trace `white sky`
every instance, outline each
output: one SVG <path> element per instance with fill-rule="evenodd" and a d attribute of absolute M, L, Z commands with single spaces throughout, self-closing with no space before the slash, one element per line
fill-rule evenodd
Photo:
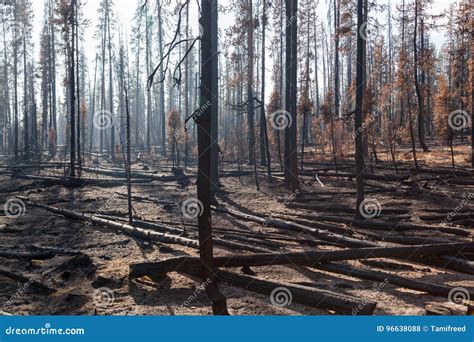
<path fill-rule="evenodd" d="M 94 33 L 98 20 L 98 15 L 97 10 L 99 6 L 100 0 L 84 0 L 85 2 L 83 9 L 85 18 L 89 19 L 92 22 L 86 30 L 84 37 L 84 41 L 87 58 L 90 64 L 90 70 L 92 70 L 92 62 L 96 53 L 97 42 L 93 38 Z M 127 33 L 131 33 L 131 27 L 137 5 L 140 0 L 114 0 L 114 8 L 121 25 Z M 39 55 L 39 37 L 41 30 L 43 19 L 43 8 L 44 4 L 43 0 L 32 0 L 35 15 L 34 34 L 35 56 Z M 435 0 L 429 12 L 438 14 L 445 13 L 449 5 L 456 0 Z M 191 1 L 190 23 L 192 24 L 193 32 L 197 32 L 197 7 L 196 0 Z M 444 34 L 443 30 L 439 29 L 431 32 L 431 40 L 439 47 L 444 40 Z M 219 16 L 219 24 L 220 28 L 225 28 L 233 25 L 233 18 L 232 14 L 228 14 Z M 325 18 L 327 11 L 327 2 L 330 0 L 319 0 L 318 10 L 319 18 Z M 395 13 L 395 5 L 401 4 L 401 0 L 391 0 L 392 8 L 392 13 Z M 376 15 L 382 23 L 386 21 L 386 13 Z M 220 0 L 219 4 L 223 5 L 227 4 L 230 0 Z M 378 4 L 387 4 L 389 0 L 378 0 Z M 155 9 L 156 0 L 148 0 L 153 7 Z M 271 60 L 268 55 L 269 67 L 271 71 Z M 176 4 L 177 0 L 171 0 L 172 4 Z M 271 35 L 271 28 L 266 34 Z M 267 73 L 271 83 L 270 73 Z"/>

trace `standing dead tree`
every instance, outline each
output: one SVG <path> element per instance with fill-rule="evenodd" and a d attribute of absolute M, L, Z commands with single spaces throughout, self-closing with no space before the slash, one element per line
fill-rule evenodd
<path fill-rule="evenodd" d="M 289 116 L 288 120 L 288 124 L 285 129 L 285 158 L 284 162 L 285 174 L 285 185 L 293 191 L 299 188 L 297 160 L 297 63 L 297 0 L 288 0 L 286 3 L 286 21 L 287 19 L 286 29 L 286 91 L 285 95 L 286 99 L 286 111 Z"/>
<path fill-rule="evenodd" d="M 355 155 L 356 169 L 356 183 L 357 191 L 356 214 L 356 219 L 362 219 L 362 214 L 360 208 L 364 200 L 364 161 L 362 128 L 363 116 L 363 99 L 365 87 L 365 61 L 364 57 L 365 41 L 363 35 L 364 26 L 368 23 L 364 21 L 363 4 L 363 0 L 358 0 L 357 15 L 357 60 L 356 81 L 357 85 L 356 96 L 355 121 L 355 141 L 356 151 Z"/>

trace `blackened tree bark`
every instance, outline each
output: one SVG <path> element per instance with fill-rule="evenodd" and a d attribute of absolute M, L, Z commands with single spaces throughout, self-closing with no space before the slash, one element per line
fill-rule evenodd
<path fill-rule="evenodd" d="M 200 257 L 203 263 L 202 278 L 207 281 L 206 292 L 211 301 L 214 314 L 227 314 L 226 299 L 219 291 L 215 277 L 214 266 L 211 212 L 211 183 L 210 179 L 211 169 L 211 144 L 218 144 L 211 140 L 211 128 L 212 114 L 216 112 L 212 108 L 218 108 L 218 100 L 217 85 L 213 84 L 217 78 L 218 69 L 217 58 L 217 26 L 218 4 L 217 0 L 201 0 L 202 15 L 200 22 L 203 33 L 201 39 L 201 78 L 200 97 L 201 101 L 200 106 L 204 109 L 202 115 L 196 118 L 198 129 L 198 163 L 197 196 L 202 205 L 202 213 L 198 219 L 199 235 Z"/>
<path fill-rule="evenodd" d="M 128 217 L 128 221 L 131 226 L 133 223 L 132 197 L 131 178 L 131 146 L 130 113 L 130 109 L 128 91 L 127 86 L 124 81 L 124 88 L 123 90 L 125 95 L 126 117 L 126 166 L 127 188 L 127 199 Z M 122 71 L 122 80 L 123 78 L 123 68 Z"/>
<path fill-rule="evenodd" d="M 266 49 L 265 45 L 266 41 L 266 35 L 267 13 L 266 14 L 267 6 L 266 0 L 263 0 L 262 19 L 262 75 L 261 92 L 261 96 L 260 129 L 260 133 L 261 145 L 263 145 L 261 149 L 261 159 L 262 165 L 267 165 L 267 174 L 269 183 L 273 182 L 272 181 L 271 170 L 271 159 L 269 145 L 267 124 L 265 110 L 265 76 L 266 72 L 265 67 L 266 57 L 265 59 Z"/>
<path fill-rule="evenodd" d="M 356 219 L 363 219 L 360 207 L 364 200 L 364 161 L 362 128 L 363 116 L 363 99 L 365 87 L 365 82 L 366 62 L 364 58 L 365 40 L 362 32 L 365 25 L 364 14 L 364 0 L 358 0 L 357 11 L 357 59 L 356 82 L 357 86 L 356 93 L 355 122 L 355 143 L 356 151 L 355 155 L 356 169 L 356 186 L 357 190 L 356 215 Z"/>
<path fill-rule="evenodd" d="M 13 40 L 13 64 L 14 86 L 14 149 L 15 163 L 18 163 L 19 159 L 19 124 L 18 101 L 18 8 L 18 4 L 15 4 L 13 9 L 14 13 L 14 17 Z"/>
<path fill-rule="evenodd" d="M 69 79 L 70 93 L 70 176 L 75 178 L 75 171 L 76 151 L 75 147 L 76 143 L 76 139 L 75 134 L 76 134 L 75 115 L 75 70 L 75 46 L 74 42 L 75 36 L 75 12 L 77 5 L 77 0 L 72 0 L 68 19 L 70 22 L 71 31 L 70 29 L 70 36 L 66 43 L 69 47 Z"/>
<path fill-rule="evenodd" d="M 82 162 L 81 153 L 81 109 L 80 76 L 80 71 L 79 73 L 80 68 L 79 47 L 79 28 L 78 13 L 79 11 L 76 7 L 75 15 L 74 19 L 76 28 L 76 34 L 75 39 L 76 49 L 76 77 L 77 111 L 77 145 L 76 143 L 77 151 L 77 158 L 79 169 L 79 173 L 80 171 Z"/>
<path fill-rule="evenodd" d="M 248 7 L 247 48 L 248 68 L 247 81 L 247 113 L 248 135 L 248 157 L 249 165 L 254 165 L 255 161 L 255 151 L 254 116 L 254 88 L 253 90 L 254 82 L 254 31 L 253 8 L 253 0 L 248 0 L 247 7 Z"/>
<path fill-rule="evenodd" d="M 163 81 L 160 85 L 160 96 L 159 94 L 160 101 L 161 123 L 161 152 L 162 156 L 166 156 L 166 125 L 165 102 L 165 97 L 164 84 Z M 161 0 L 157 0 L 158 18 L 158 40 L 160 60 L 163 60 L 163 30 L 162 7 Z M 164 79 L 164 69 L 163 62 L 160 66 L 160 80 Z"/>
<path fill-rule="evenodd" d="M 107 22 L 108 45 L 109 71 L 109 104 L 111 125 L 110 130 L 110 147 L 111 159 L 113 163 L 115 160 L 115 124 L 114 119 L 115 117 L 114 112 L 113 89 L 113 66 L 112 49 L 111 26 L 111 21 L 110 16 Z"/>
<path fill-rule="evenodd" d="M 415 10 L 414 25 L 413 45 L 414 65 L 414 75 L 415 89 L 417 97 L 418 111 L 418 136 L 420 144 L 424 152 L 428 152 L 427 146 L 425 142 L 425 120 L 424 113 L 423 100 L 418 77 L 418 56 L 417 37 L 418 27 L 419 7 L 418 2 L 419 1 L 415 0 L 415 5 L 414 12 Z"/>
<path fill-rule="evenodd" d="M 334 90 L 335 116 L 339 118 L 340 109 L 339 111 L 340 105 L 340 83 L 339 60 L 339 40 L 340 42 L 339 33 L 339 18 L 340 14 L 339 1 L 337 0 L 333 0 L 334 20 L 334 37 L 335 35 L 334 44 L 334 49 L 335 57 L 334 64 Z"/>
<path fill-rule="evenodd" d="M 284 162 L 285 174 L 285 183 L 288 188 L 294 191 L 299 188 L 297 160 L 297 63 L 297 0 L 288 0 L 286 3 L 286 84 L 285 90 L 286 90 L 285 98 L 286 110 L 290 115 L 291 119 L 285 130 L 285 158 Z"/>

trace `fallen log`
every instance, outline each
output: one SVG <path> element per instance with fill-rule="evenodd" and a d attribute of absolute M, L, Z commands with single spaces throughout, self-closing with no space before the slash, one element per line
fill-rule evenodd
<path fill-rule="evenodd" d="M 321 309 L 333 311 L 337 314 L 350 315 L 348 314 L 367 315 L 372 315 L 375 309 L 377 303 L 375 302 L 361 299 L 351 296 L 305 286 L 282 282 L 277 282 L 260 278 L 255 276 L 243 275 L 225 271 L 217 270 L 217 276 L 218 280 L 226 283 L 259 293 L 266 295 L 270 295 L 276 303 L 279 303 L 279 295 L 284 296 L 281 298 L 292 300 L 297 303 L 310 306 Z"/>
<path fill-rule="evenodd" d="M 53 258 L 55 254 L 51 252 L 18 252 L 4 251 L 0 251 L 0 256 L 1 258 L 12 259 L 35 260 L 45 260 Z"/>
<path fill-rule="evenodd" d="M 404 181 L 410 178 L 410 174 L 399 174 L 401 175 L 395 174 L 379 175 L 369 174 L 365 174 L 363 179 L 370 180 L 375 180 L 393 182 Z M 304 176 L 313 176 L 316 174 L 320 177 L 341 177 L 355 179 L 357 174 L 353 173 L 346 173 L 324 172 L 319 172 L 319 170 L 312 171 L 306 171 L 298 173 Z"/>
<path fill-rule="evenodd" d="M 22 198 L 30 205 L 42 208 L 54 213 L 70 218 L 89 223 L 107 227 L 128 233 L 133 236 L 147 240 L 163 243 L 177 244 L 198 249 L 199 245 L 198 241 L 191 239 L 169 234 L 170 233 L 161 233 L 153 230 L 140 228 L 135 226 L 131 226 L 125 223 L 121 223 L 97 217 L 93 215 L 71 211 L 37 203 L 30 201 L 26 198 Z M 216 245 L 234 250 L 238 249 L 264 253 L 271 252 L 267 249 L 229 241 L 217 238 L 213 239 L 215 245 Z M 183 230 L 156 224 L 141 221 L 136 224 L 163 230 L 168 232 L 181 234 Z"/>
<path fill-rule="evenodd" d="M 332 224 L 317 222 L 309 220 L 295 218 L 288 215 L 278 214 L 273 214 L 272 217 L 285 220 L 293 222 L 304 225 L 309 227 L 322 229 L 341 234 L 344 234 L 349 236 L 353 235 L 353 231 L 350 229 L 345 227 L 339 226 Z"/>
<path fill-rule="evenodd" d="M 286 214 L 312 220 L 327 222 L 345 223 L 360 228 L 373 229 L 397 231 L 418 230 L 430 230 L 444 232 L 444 233 L 462 236 L 470 236 L 472 232 L 461 228 L 456 228 L 444 226 L 431 226 L 400 222 L 394 223 L 379 221 L 373 219 L 367 220 L 358 220 L 346 217 L 322 215 L 316 214 L 317 215 L 309 214 L 300 214 L 288 213 Z"/>
<path fill-rule="evenodd" d="M 250 246 L 247 244 L 243 244 L 222 239 L 214 237 L 213 241 L 215 245 L 228 248 L 232 250 L 246 250 L 259 253 L 264 252 L 272 252 L 267 249 L 262 248 L 254 246 Z M 134 225 L 142 228 L 165 231 L 171 234 L 181 235 L 184 231 L 183 229 L 166 226 L 161 224 L 153 223 L 141 220 L 134 220 Z"/>
<path fill-rule="evenodd" d="M 182 174 L 183 175 L 159 176 L 154 174 L 150 174 L 132 171 L 132 181 L 136 181 L 139 179 L 144 180 L 149 182 L 153 181 L 166 182 L 170 182 L 177 181 L 190 178 L 190 176 Z M 126 175 L 125 171 L 118 171 L 102 169 L 88 168 L 83 168 L 83 170 L 89 172 L 102 175 L 125 179 Z"/>
<path fill-rule="evenodd" d="M 333 292 L 300 285 L 282 282 L 277 282 L 260 278 L 255 276 L 243 275 L 225 271 L 219 270 L 216 273 L 217 279 L 230 285 L 240 287 L 247 290 L 271 296 L 271 299 L 282 306 L 290 305 L 292 301 L 301 304 L 311 306 L 316 308 L 334 311 L 337 314 L 352 314 L 355 312 L 361 315 L 371 315 L 376 307 L 376 303 L 371 301 L 365 301 L 354 297 Z M 130 278 L 138 278 L 131 274 Z M 189 273 L 193 275 L 197 275 L 200 273 Z M 146 275 L 153 277 L 153 274 Z"/>
<path fill-rule="evenodd" d="M 286 207 L 294 209 L 302 209 L 315 211 L 344 213 L 355 214 L 355 209 L 350 207 L 344 206 L 338 203 L 322 205 L 307 204 L 287 203 Z M 382 210 L 383 214 L 396 214 L 394 215 L 401 214 L 408 214 L 410 210 L 406 209 L 390 209 L 384 208 Z"/>
<path fill-rule="evenodd" d="M 51 212 L 73 219 L 89 223 L 107 227 L 128 233 L 133 236 L 144 239 L 158 242 L 183 245 L 189 247 L 198 248 L 198 242 L 187 238 L 176 236 L 166 233 L 161 233 L 132 226 L 124 223 L 120 223 L 101 218 L 91 215 L 58 208 L 33 202 L 25 198 L 27 204 L 45 209 Z"/>
<path fill-rule="evenodd" d="M 127 182 L 124 180 L 111 180 L 91 178 L 83 178 L 73 177 L 75 178 L 67 177 L 68 178 L 62 177 L 43 176 L 29 175 L 19 175 L 14 176 L 15 178 L 31 180 L 32 181 L 38 182 L 37 186 L 50 186 L 59 185 L 67 187 L 81 187 L 86 185 L 93 186 L 111 187 L 124 185 Z M 132 183 L 150 183 L 152 180 L 138 179 L 136 180 L 132 180 Z"/>
<path fill-rule="evenodd" d="M 340 243 L 350 247 L 377 247 L 378 245 L 369 241 L 363 241 L 324 230 L 305 226 L 297 223 L 279 220 L 269 217 L 265 218 L 240 212 L 231 208 L 217 207 L 213 207 L 213 210 L 220 212 L 248 221 L 259 223 L 265 226 L 271 226 L 282 229 L 308 233 L 326 241 Z"/>
<path fill-rule="evenodd" d="M 457 243 L 453 244 L 425 245 L 410 246 L 348 249 L 333 251 L 317 251 L 284 253 L 274 254 L 233 255 L 213 258 L 215 267 L 248 267 L 278 265 L 289 265 L 312 266 L 319 262 L 363 259 L 380 258 L 398 258 L 404 260 L 411 260 L 428 256 L 446 254 L 461 251 L 474 251 L 474 243 Z M 165 274 L 172 271 L 189 273 L 198 272 L 202 267 L 200 259 L 191 257 L 179 257 L 158 262 L 134 264 L 130 265 L 130 274 L 137 278 L 147 274 Z"/>
<path fill-rule="evenodd" d="M 55 291 L 42 283 L 30 277 L 23 276 L 23 275 L 11 272 L 7 270 L 3 269 L 0 268 L 0 276 L 2 276 L 24 283 L 30 283 L 32 287 L 33 286 L 46 292 L 50 293 Z"/>
<path fill-rule="evenodd" d="M 260 216 L 246 214 L 230 208 L 217 207 L 213 207 L 213 210 L 225 213 L 243 220 L 248 221 L 256 222 L 266 226 L 273 226 L 277 228 L 309 233 L 323 240 L 342 244 L 348 247 L 385 247 L 380 242 L 376 242 L 347 237 L 342 235 L 332 233 L 314 228 L 307 227 L 299 224 L 284 221 L 276 220 L 270 217 L 266 218 L 258 217 Z M 474 266 L 462 259 L 443 256 L 436 259 L 432 257 L 428 258 L 421 258 L 415 262 L 432 266 L 449 269 L 468 274 L 474 274 Z M 310 219 L 317 219 L 317 216 L 307 215 L 303 215 Z"/>
<path fill-rule="evenodd" d="M 374 271 L 355 268 L 354 267 L 337 263 L 322 263 L 315 266 L 316 268 L 330 272 L 358 278 L 378 281 L 410 289 L 428 293 L 435 296 L 438 296 L 447 298 L 453 287 L 431 283 L 423 281 L 410 279 L 380 271 Z M 470 292 L 470 296 L 474 296 L 474 292 Z"/>
<path fill-rule="evenodd" d="M 424 214 L 426 215 L 421 215 L 417 216 L 422 220 L 427 221 L 440 221 L 447 220 L 447 216 L 450 214 L 436 214 L 428 215 Z M 470 213 L 460 214 L 450 215 L 449 218 L 450 221 L 474 220 L 474 213 L 472 212 Z"/>

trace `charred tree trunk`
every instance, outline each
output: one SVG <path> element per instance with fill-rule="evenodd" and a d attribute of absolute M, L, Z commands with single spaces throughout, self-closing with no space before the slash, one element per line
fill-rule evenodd
<path fill-rule="evenodd" d="M 212 303 L 213 310 L 214 314 L 227 314 L 226 298 L 220 293 L 218 287 L 215 277 L 213 250 L 212 228 L 211 215 L 211 184 L 210 180 L 211 170 L 211 144 L 218 143 L 211 141 L 211 125 L 213 109 L 218 107 L 218 94 L 213 92 L 213 89 L 217 90 L 217 86 L 212 84 L 217 78 L 218 69 L 217 58 L 217 39 L 218 29 L 217 25 L 218 5 L 217 0 L 201 0 L 202 15 L 200 22 L 203 32 L 201 40 L 201 101 L 200 105 L 205 109 L 202 115 L 197 119 L 198 131 L 198 167 L 197 194 L 198 200 L 202 206 L 202 213 L 198 218 L 200 255 L 203 265 L 202 271 L 202 276 L 208 283 L 206 288 L 206 292 Z"/>
<path fill-rule="evenodd" d="M 75 12 L 77 8 L 77 0 L 72 0 L 70 7 L 69 20 L 70 20 L 71 32 L 70 31 L 71 36 L 66 43 L 70 46 L 69 51 L 69 77 L 70 97 L 69 101 L 70 107 L 70 177 L 75 177 L 76 147 L 76 137 L 75 110 L 76 112 L 75 103 L 75 99 L 76 95 L 75 90 L 75 46 L 74 42 L 76 32 L 75 23 Z"/>
<path fill-rule="evenodd" d="M 356 219 L 363 219 L 360 208 L 364 200 L 364 164 L 363 141 L 363 99 L 365 87 L 365 82 L 366 62 L 364 58 L 365 41 L 361 31 L 366 24 L 363 11 L 364 9 L 363 0 L 358 0 L 357 15 L 357 61 L 356 80 L 357 86 L 356 95 L 355 118 L 355 145 L 356 149 L 355 153 L 356 173 L 356 186 L 357 190 L 356 213 Z"/>
<path fill-rule="evenodd" d="M 418 4 L 418 0 L 416 0 L 414 9 L 415 13 L 414 24 L 413 49 L 414 59 L 414 77 L 415 89 L 417 97 L 418 113 L 418 136 L 420 144 L 424 152 L 429 152 L 425 142 L 425 120 L 424 113 L 423 100 L 418 77 L 418 50 L 417 45 L 418 15 L 419 9 Z"/>
<path fill-rule="evenodd" d="M 285 159 L 284 163 L 285 171 L 285 183 L 288 188 L 294 191 L 299 188 L 297 160 L 297 63 L 297 0 L 290 0 L 286 2 L 286 80 L 286 89 L 285 93 L 286 103 L 286 114 L 289 114 L 288 123 L 289 123 L 285 129 Z"/>
<path fill-rule="evenodd" d="M 254 31 L 253 8 L 253 0 L 247 0 L 248 11 L 247 38 L 247 55 L 248 63 L 247 86 L 247 114 L 248 136 L 248 161 L 249 165 L 254 165 L 255 161 L 255 143 L 254 120 L 254 83 Z"/>

